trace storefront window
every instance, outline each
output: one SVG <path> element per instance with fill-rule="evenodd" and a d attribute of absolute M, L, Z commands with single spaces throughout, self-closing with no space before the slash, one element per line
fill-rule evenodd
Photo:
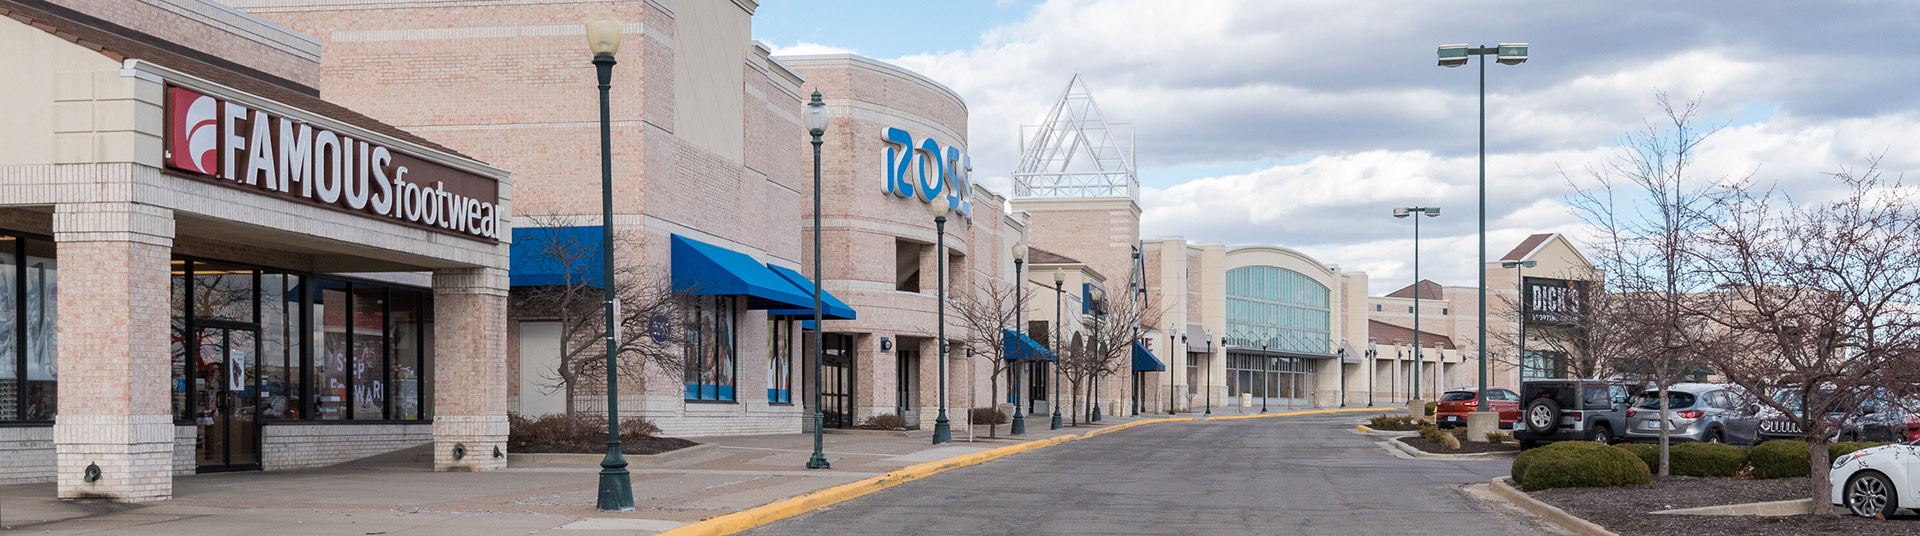
<path fill-rule="evenodd" d="M 173 404 L 176 420 L 194 420 L 212 406 L 223 391 L 236 393 L 261 418 L 269 420 L 415 420 L 429 417 L 431 354 L 431 295 L 425 291 L 372 282 L 345 281 L 269 271 L 235 264 L 181 259 L 173 262 L 172 316 Z"/>
<path fill-rule="evenodd" d="M 313 299 L 312 314 L 316 343 L 313 370 L 317 385 L 314 404 L 320 420 L 338 420 L 347 418 L 350 395 L 349 357 L 350 353 L 348 287 L 344 282 L 321 280 L 315 283 L 318 290 Z"/>
<path fill-rule="evenodd" d="M 301 332 L 298 294 L 302 278 L 296 275 L 280 274 L 262 274 L 259 301 L 262 352 L 260 367 L 262 402 L 261 415 L 267 419 L 299 419 L 304 415 L 299 403 L 302 383 L 300 376 L 300 338 Z"/>
<path fill-rule="evenodd" d="M 791 369 L 793 357 L 793 339 L 792 334 L 795 321 L 768 321 L 769 334 L 768 341 L 769 351 L 767 393 L 769 403 L 791 403 Z"/>
<path fill-rule="evenodd" d="M 421 418 L 420 395 L 421 376 L 420 359 L 421 346 L 419 320 L 423 305 L 420 292 L 409 290 L 396 289 L 391 291 L 391 304 L 389 315 L 391 337 L 389 347 L 391 362 L 388 373 L 389 399 L 392 405 L 392 418 L 399 420 L 415 420 Z"/>
<path fill-rule="evenodd" d="M 387 367 L 385 335 L 387 327 L 385 309 L 387 305 L 385 288 L 356 285 L 353 291 L 353 317 L 352 343 L 349 367 L 351 371 L 353 390 L 353 420 L 385 420 L 386 384 Z"/>
<path fill-rule="evenodd" d="M 18 238 L 0 235 L 0 421 L 11 421 L 22 419 L 19 375 L 21 351 L 20 326 L 19 322 L 17 277 L 19 268 L 18 255 L 21 242 Z"/>
<path fill-rule="evenodd" d="M 711 297 L 700 299 L 694 308 L 687 345 L 688 353 L 684 399 L 730 401 L 735 400 L 734 381 L 737 336 L 735 332 L 735 297 Z"/>
<path fill-rule="evenodd" d="M 54 244 L 48 241 L 0 233 L 0 421 L 50 421 L 54 418 L 57 399 L 56 379 L 57 375 L 57 267 L 54 257 Z"/>

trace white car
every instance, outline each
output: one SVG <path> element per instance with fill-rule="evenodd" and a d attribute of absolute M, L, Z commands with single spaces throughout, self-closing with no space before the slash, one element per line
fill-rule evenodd
<path fill-rule="evenodd" d="M 1863 517 L 1891 517 L 1897 509 L 1904 508 L 1920 510 L 1920 444 L 1904 443 L 1864 449 L 1835 458 L 1830 472 L 1831 502 Z"/>

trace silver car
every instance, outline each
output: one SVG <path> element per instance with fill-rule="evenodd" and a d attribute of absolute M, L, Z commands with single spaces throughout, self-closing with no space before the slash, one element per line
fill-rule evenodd
<path fill-rule="evenodd" d="M 1681 442 L 1688 441 L 1753 445 L 1758 443 L 1758 405 L 1748 399 L 1743 391 L 1728 385 L 1700 383 L 1682 383 L 1671 386 L 1668 391 L 1670 402 L 1667 417 L 1671 441 Z M 1627 414 L 1626 438 L 1633 442 L 1658 442 L 1660 435 L 1660 402 L 1657 391 L 1650 391 Z"/>

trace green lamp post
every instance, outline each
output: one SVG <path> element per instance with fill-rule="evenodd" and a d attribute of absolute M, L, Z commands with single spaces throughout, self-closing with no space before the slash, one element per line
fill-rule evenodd
<path fill-rule="evenodd" d="M 611 174 L 610 101 L 611 74 L 622 38 L 623 23 L 609 14 L 601 14 L 590 19 L 584 24 L 597 75 L 599 98 L 603 216 L 602 256 L 604 261 L 602 278 L 611 279 L 614 273 L 612 181 Z M 597 508 L 601 511 L 632 511 L 634 506 L 628 464 L 622 454 L 619 436 L 617 352 L 618 307 L 614 284 L 603 284 L 605 295 L 604 306 L 607 396 L 607 417 L 608 433 L 607 448 L 599 478 Z"/>
<path fill-rule="evenodd" d="M 1423 408 L 1417 414 L 1411 408 L 1421 401 L 1420 377 L 1424 353 L 1420 341 L 1420 303 L 1421 299 L 1419 269 L 1419 218 L 1414 218 L 1414 230 L 1413 259 L 1414 263 L 1413 310 L 1414 318 L 1412 380 L 1412 394 L 1409 400 L 1410 415 L 1417 418 L 1425 413 Z M 1393 211 L 1394 218 L 1407 218 L 1414 214 L 1423 214 L 1428 217 L 1436 217 L 1440 215 L 1440 207 L 1396 207 Z"/>
<path fill-rule="evenodd" d="M 824 350 L 823 341 L 825 335 L 822 296 L 825 280 L 822 268 L 822 190 L 821 157 L 822 137 L 830 122 L 831 115 L 819 92 L 815 90 L 803 113 L 804 125 L 811 136 L 813 151 L 813 276 L 815 288 L 813 310 L 814 332 L 812 351 L 814 365 L 813 386 L 813 450 L 805 467 L 812 469 L 830 469 L 830 464 L 824 456 L 823 443 L 824 412 L 821 401 Z"/>

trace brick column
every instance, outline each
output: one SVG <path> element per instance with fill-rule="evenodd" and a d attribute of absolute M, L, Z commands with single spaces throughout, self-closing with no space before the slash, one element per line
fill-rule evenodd
<path fill-rule="evenodd" d="M 175 229 L 171 210 L 132 203 L 59 204 L 53 219 L 58 261 L 58 409 L 54 428 L 58 497 L 70 499 L 106 499 L 133 502 L 170 499 L 175 433 L 169 398 L 171 372 L 169 352 L 169 259 Z M 87 483 L 85 477 L 89 465 L 99 467 L 99 479 Z"/>
<path fill-rule="evenodd" d="M 434 459 L 436 471 L 485 471 L 506 468 L 507 432 L 508 356 L 506 350 L 508 272 L 495 268 L 438 269 L 433 273 L 434 299 Z M 464 455 L 456 458 L 456 446 L 464 448 Z M 495 457 L 496 447 L 502 456 Z"/>

